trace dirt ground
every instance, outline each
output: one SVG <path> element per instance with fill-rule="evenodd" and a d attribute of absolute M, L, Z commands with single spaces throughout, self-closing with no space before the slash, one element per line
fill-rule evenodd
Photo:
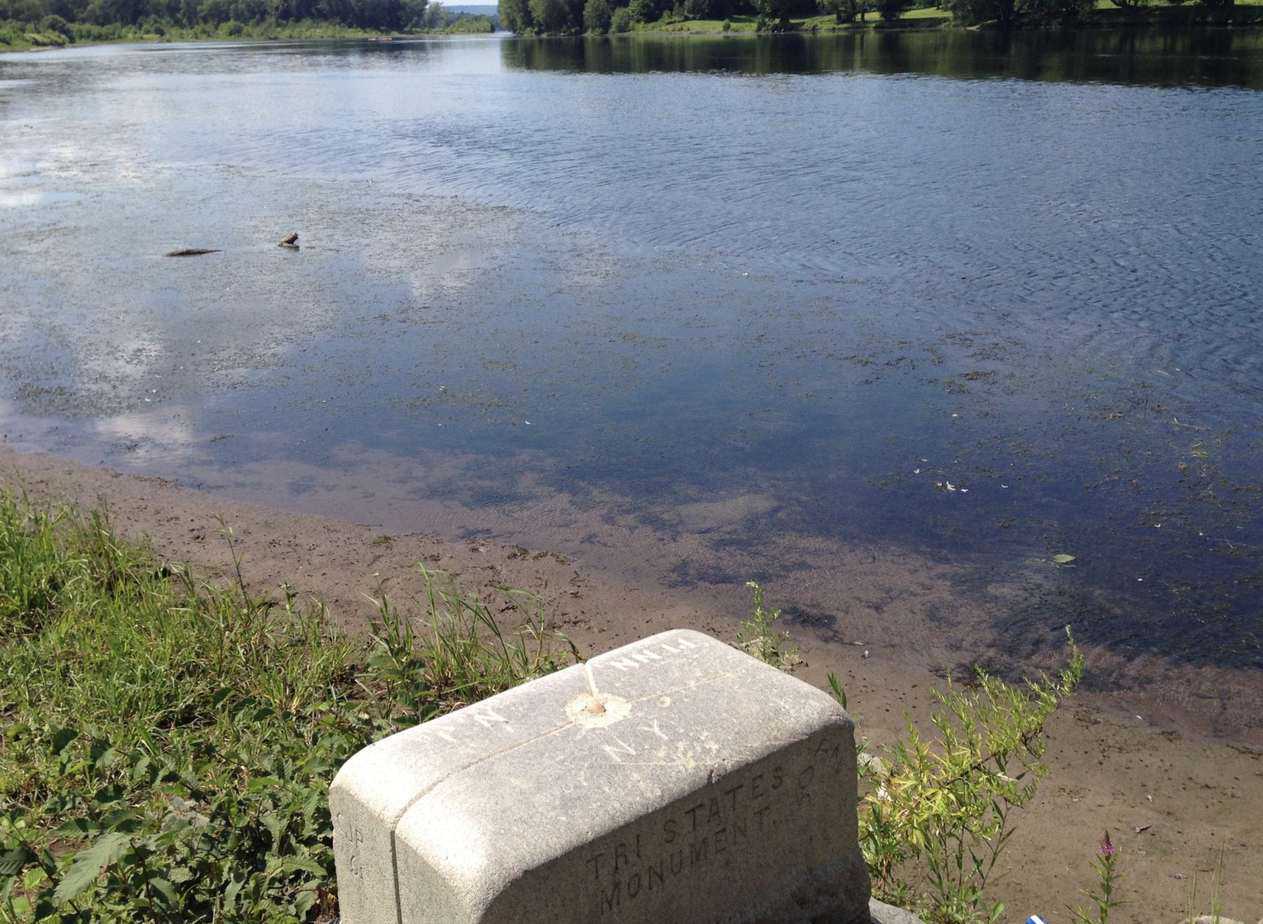
<path fill-rule="evenodd" d="M 1051 771 L 1033 804 L 1017 816 L 1015 833 L 989 891 L 1006 904 L 1004 922 L 1039 914 L 1052 924 L 1071 919 L 1065 905 L 1082 901 L 1078 891 L 1092 884 L 1090 861 L 1102 831 L 1108 829 L 1120 850 L 1124 907 L 1116 921 L 1176 922 L 1190 909 L 1190 892 L 1196 885 L 1199 911 L 1207 911 L 1215 867 L 1221 863 L 1224 914 L 1251 923 L 1263 918 L 1263 751 L 1256 735 L 1212 736 L 1213 726 L 1164 698 L 1135 690 L 1125 693 L 1082 692 L 1052 720 L 1048 761 Z M 222 527 L 231 527 L 248 582 L 259 591 L 274 591 L 283 581 L 324 601 L 338 625 L 365 627 L 381 594 L 405 608 L 423 586 L 417 563 L 451 574 L 466 591 L 485 593 L 505 584 L 537 593 L 555 624 L 590 655 L 669 627 L 690 627 L 730 640 L 749 603 L 745 588 L 669 587 L 570 559 L 545 541 L 533 549 L 481 540 L 460 542 L 422 534 L 391 534 L 346 520 L 300 514 L 178 487 L 168 481 L 87 467 L 44 455 L 20 454 L 0 445 L 0 486 L 23 490 L 37 500 L 108 504 L 116 527 L 128 537 L 148 537 L 159 556 L 191 564 L 208 576 L 225 576 L 232 560 Z M 842 678 L 861 734 L 878 746 L 898 736 L 906 717 L 924 717 L 950 647 L 910 628 L 916 620 L 895 608 L 857 620 L 843 631 L 820 632 L 803 623 L 790 627 L 806 659 L 797 676 L 819 686 L 831 670 Z M 1169 674 L 1179 687 L 1181 667 L 1129 664 L 1130 676 Z M 1089 650 L 1089 672 L 1118 670 L 1113 656 Z M 842 572 L 859 565 L 840 561 Z"/>

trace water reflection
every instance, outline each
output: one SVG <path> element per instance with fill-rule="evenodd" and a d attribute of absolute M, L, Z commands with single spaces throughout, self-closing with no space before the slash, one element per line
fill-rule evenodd
<path fill-rule="evenodd" d="M 1263 34 L 1258 30 L 1205 29 L 1170 32 L 1156 30 L 1033 31 L 1010 34 L 945 30 L 899 32 L 865 31 L 827 35 L 626 37 L 506 41 L 502 46 L 505 65 L 515 68 L 603 73 L 693 72 L 756 74 L 802 74 L 851 71 L 878 74 L 913 74 L 968 79 L 1006 78 L 1066 82 L 1097 82 L 1162 86 L 1238 86 L 1263 89 Z"/>

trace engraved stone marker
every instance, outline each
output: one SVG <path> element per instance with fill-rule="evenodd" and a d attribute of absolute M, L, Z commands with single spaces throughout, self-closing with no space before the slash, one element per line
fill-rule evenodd
<path fill-rule="evenodd" d="M 700 632 L 676 630 L 650 637 L 383 740 L 356 754 L 339 772 L 331 791 L 339 900 L 344 924 L 504 922 L 732 922 L 825 920 L 842 924 L 869 922 L 869 880 L 857 843 L 855 751 L 852 720 L 829 696 Z"/>

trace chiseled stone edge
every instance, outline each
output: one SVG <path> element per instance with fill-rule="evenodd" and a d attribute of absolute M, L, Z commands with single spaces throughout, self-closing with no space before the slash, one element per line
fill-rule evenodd
<path fill-rule="evenodd" d="M 334 823 L 335 861 L 338 875 L 341 917 L 345 924 L 376 924 L 388 920 L 401 921 L 396 868 L 395 829 L 407 810 L 443 780 L 486 759 L 485 748 L 472 748 L 462 757 L 457 733 L 472 723 L 489 730 L 504 725 L 512 729 L 516 720 L 521 733 L 506 735 L 505 747 L 516 746 L 555 732 L 568 722 L 542 716 L 533 705 L 541 690 L 524 685 L 378 741 L 352 756 L 337 773 L 330 789 L 330 808 Z M 548 687 L 569 688 L 582 681 L 580 664 L 535 681 Z M 363 829 L 355 823 L 356 818 L 371 820 L 370 833 L 378 837 L 366 840 Z M 337 850 L 339 842 L 352 841 L 352 846 Z"/>

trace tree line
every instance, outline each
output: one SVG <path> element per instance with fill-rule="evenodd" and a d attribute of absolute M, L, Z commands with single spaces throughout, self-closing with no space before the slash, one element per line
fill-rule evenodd
<path fill-rule="evenodd" d="M 478 19 L 488 32 L 492 25 L 486 17 L 470 17 L 447 10 L 441 2 L 426 0 L 0 0 L 0 23 L 8 21 L 32 32 L 58 33 L 71 40 L 76 36 L 78 23 L 99 29 L 135 27 L 136 31 L 162 35 L 167 31 L 231 25 L 326 23 L 372 31 L 433 31 L 458 28 L 468 19 Z"/>
<path fill-rule="evenodd" d="M 618 33 L 631 31 L 635 24 L 650 23 L 673 14 L 680 20 L 723 19 L 736 15 L 768 16 L 769 21 L 815 15 L 818 11 L 817 0 L 631 0 L 624 2 L 617 0 L 499 0 L 501 27 L 519 34 L 539 34 Z"/>
<path fill-rule="evenodd" d="M 915 0 L 499 0 L 501 27 L 523 35 L 603 34 L 629 32 L 638 25 L 661 21 L 726 20 L 735 16 L 756 17 L 759 31 L 780 31 L 792 28 L 792 21 L 824 14 L 832 15 L 839 24 L 855 21 L 870 12 L 888 21 L 897 19 Z M 994 22 L 1003 27 L 1073 21 L 1095 10 L 1096 0 L 939 0 L 925 5 L 936 6 L 952 14 L 957 22 L 966 25 Z M 1113 0 L 1117 6 L 1130 10 L 1147 4 L 1151 0 Z M 1201 5 L 1212 8 L 1231 7 L 1233 0 L 1197 0 Z M 1164 0 L 1171 5 L 1181 5 L 1185 0 Z"/>

